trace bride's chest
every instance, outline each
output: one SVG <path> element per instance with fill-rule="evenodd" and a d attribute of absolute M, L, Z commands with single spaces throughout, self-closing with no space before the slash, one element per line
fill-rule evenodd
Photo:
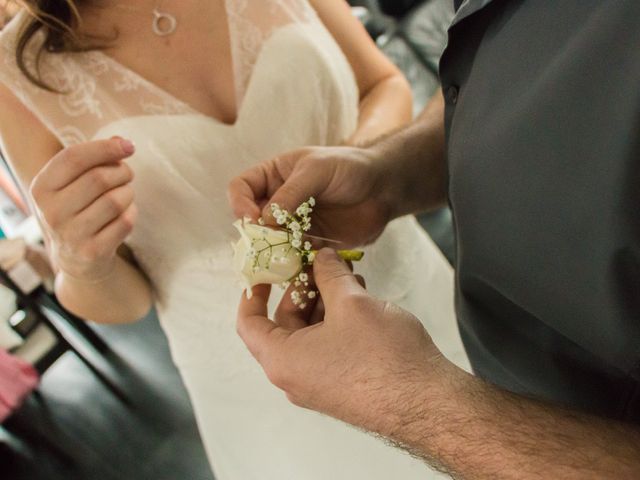
<path fill-rule="evenodd" d="M 190 106 L 193 110 L 226 123 L 234 123 L 237 115 L 236 89 L 234 79 L 234 67 L 227 24 L 223 21 L 217 21 L 206 33 L 200 29 L 189 30 L 188 25 L 183 25 L 173 34 L 165 38 L 153 37 L 135 39 L 108 50 L 108 55 L 133 74 L 139 76 L 176 99 Z"/>
<path fill-rule="evenodd" d="M 264 46 L 256 62 L 235 123 L 227 124 L 197 112 L 169 115 L 141 115 L 126 117 L 106 125 L 97 133 L 97 137 L 120 135 L 132 139 L 137 145 L 137 154 L 128 161 L 136 173 L 135 182 L 142 213 L 146 204 L 155 209 L 159 204 L 188 205 L 190 214 L 194 214 L 193 205 L 200 204 L 211 206 L 212 202 L 226 206 L 226 185 L 231 178 L 258 162 L 292 149 L 310 145 L 338 144 L 351 135 L 356 127 L 358 115 L 358 91 L 351 68 L 337 46 L 317 38 L 310 42 L 311 33 L 288 28 L 278 32 Z"/>
<path fill-rule="evenodd" d="M 225 244 L 234 237 L 229 228 L 233 219 L 226 197 L 227 184 L 233 177 L 256 163 L 286 151 L 310 145 L 338 144 L 352 134 L 357 125 L 358 111 L 358 90 L 349 64 L 336 46 L 317 38 L 312 43 L 310 34 L 292 28 L 279 31 L 264 46 L 256 63 L 235 123 L 228 125 L 196 112 L 176 115 L 143 115 L 128 117 L 107 125 L 98 132 L 97 137 L 120 135 L 133 139 L 137 146 L 137 154 L 128 160 L 135 173 L 136 200 L 140 213 L 138 222 L 129 243 L 137 254 L 182 249 L 187 238 L 192 250 L 207 249 L 213 243 Z"/>

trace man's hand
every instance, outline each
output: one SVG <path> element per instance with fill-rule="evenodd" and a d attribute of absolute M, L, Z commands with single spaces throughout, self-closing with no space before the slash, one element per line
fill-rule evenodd
<path fill-rule="evenodd" d="M 439 208 L 446 203 L 447 173 L 444 155 L 444 99 L 439 91 L 415 122 L 406 128 L 377 141 L 366 148 L 344 147 L 322 147 L 297 150 L 259 164 L 232 180 L 229 186 L 229 200 L 236 217 L 248 216 L 256 221 L 261 215 L 272 224 L 269 204 L 276 203 L 292 212 L 312 195 L 318 202 L 314 210 L 312 234 L 344 242 L 344 248 L 367 244 L 376 239 L 390 220 L 403 215 Z"/>
<path fill-rule="evenodd" d="M 635 479 L 640 478 L 640 427 L 579 413 L 503 391 L 459 369 L 442 357 L 417 319 L 399 308 L 371 298 L 345 264 L 331 250 L 322 250 L 314 263 L 314 274 L 322 299 L 302 311 L 285 300 L 277 310 L 274 322 L 267 318 L 268 286 L 256 287 L 250 301 L 243 297 L 238 316 L 238 332 L 273 383 L 284 391 L 293 403 L 327 414 L 390 439 L 436 467 L 465 479 Z"/>
<path fill-rule="evenodd" d="M 350 423 L 388 434 L 396 428 L 398 405 L 413 405 L 426 379 L 443 359 L 420 322 L 410 314 L 395 306 L 370 297 L 346 264 L 331 250 L 322 249 L 314 262 L 315 280 L 323 300 L 302 310 L 288 303 L 288 295 L 275 314 L 275 322 L 267 318 L 267 302 L 270 289 L 265 286 L 255 287 L 252 299 L 242 298 L 238 319 L 238 332 L 273 383 L 287 393 L 289 399 L 297 405 L 316 410 Z"/>
<path fill-rule="evenodd" d="M 272 221 L 270 204 L 275 203 L 293 212 L 303 202 L 313 196 L 317 202 L 314 210 L 311 234 L 338 240 L 348 247 L 370 243 L 380 235 L 391 218 L 391 205 L 386 201 L 384 183 L 389 180 L 381 172 L 378 161 L 370 150 L 348 147 L 328 147 L 324 148 L 309 148 L 288 153 L 257 165 L 233 180 L 229 187 L 229 198 L 232 209 L 237 217 L 248 216 L 255 220 L 262 215 L 268 222 Z"/>

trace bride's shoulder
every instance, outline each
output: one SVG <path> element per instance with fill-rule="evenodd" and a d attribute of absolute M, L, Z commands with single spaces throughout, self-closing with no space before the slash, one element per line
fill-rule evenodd
<path fill-rule="evenodd" d="M 35 64 L 44 41 L 42 32 L 36 32 L 29 36 L 28 31 L 30 16 L 25 12 L 20 10 L 0 31 L 0 80 L 11 85 L 26 82 L 27 78 L 24 74 L 25 69 L 33 70 Z"/>

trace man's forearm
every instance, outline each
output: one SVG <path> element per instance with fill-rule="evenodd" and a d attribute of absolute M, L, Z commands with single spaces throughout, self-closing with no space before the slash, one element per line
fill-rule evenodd
<path fill-rule="evenodd" d="M 370 148 L 380 165 L 384 183 L 379 190 L 385 198 L 385 202 L 390 205 L 392 217 L 438 208 L 446 202 L 447 178 L 444 151 L 445 146 L 444 119 L 444 100 L 440 89 L 429 103 L 421 115 L 409 126 L 376 142 Z"/>
<path fill-rule="evenodd" d="M 443 468 L 456 478 L 469 479 L 640 479 L 640 427 L 575 412 L 522 397 L 499 389 L 460 370 L 443 360 L 442 370 L 432 372 L 421 387 L 416 387 L 421 393 L 407 392 L 403 411 L 389 419 L 387 430 L 380 432 L 437 467 Z"/>

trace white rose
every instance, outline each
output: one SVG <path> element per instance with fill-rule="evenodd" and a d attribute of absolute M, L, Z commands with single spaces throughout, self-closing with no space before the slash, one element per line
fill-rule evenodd
<path fill-rule="evenodd" d="M 260 284 L 279 284 L 289 281 L 298 275 L 303 267 L 300 251 L 291 245 L 289 234 L 284 231 L 250 223 L 246 220 L 238 220 L 233 224 L 240 233 L 241 237 L 238 242 L 232 245 L 234 252 L 234 268 L 239 274 L 244 288 L 246 288 L 248 298 L 251 298 L 251 287 Z"/>

